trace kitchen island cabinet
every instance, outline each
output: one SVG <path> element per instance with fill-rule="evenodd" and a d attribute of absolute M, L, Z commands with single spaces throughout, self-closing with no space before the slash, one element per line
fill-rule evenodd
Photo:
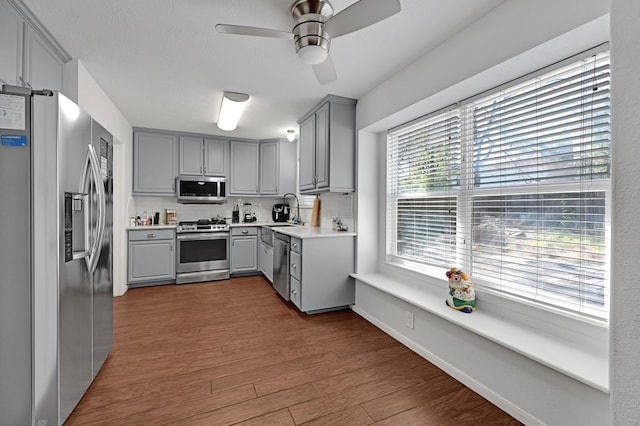
<path fill-rule="evenodd" d="M 137 287 L 175 282 L 175 266 L 176 262 L 175 249 L 175 229 L 137 229 L 128 231 L 128 287 Z"/>
<path fill-rule="evenodd" d="M 349 275 L 355 271 L 355 239 L 353 235 L 335 236 L 324 238 L 306 238 L 302 239 L 291 237 L 290 244 L 289 272 L 290 276 L 290 299 L 302 312 L 315 313 L 344 308 L 348 307 L 355 303 L 355 288 L 353 279 Z"/>

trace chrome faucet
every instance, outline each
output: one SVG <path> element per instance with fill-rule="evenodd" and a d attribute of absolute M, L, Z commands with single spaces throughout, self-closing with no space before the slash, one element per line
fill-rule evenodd
<path fill-rule="evenodd" d="M 296 215 L 298 219 L 298 223 L 302 225 L 302 221 L 300 215 L 300 207 L 298 198 L 296 194 L 292 193 L 285 193 L 283 196 L 283 202 L 284 202 L 287 196 L 292 196 L 295 198 L 296 202 L 296 211 L 297 211 Z"/>

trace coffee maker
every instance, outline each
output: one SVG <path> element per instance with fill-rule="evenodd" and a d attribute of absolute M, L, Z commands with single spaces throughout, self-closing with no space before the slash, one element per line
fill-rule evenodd
<path fill-rule="evenodd" d="M 290 213 L 289 204 L 274 204 L 272 210 L 272 220 L 275 222 L 287 222 L 289 219 Z"/>

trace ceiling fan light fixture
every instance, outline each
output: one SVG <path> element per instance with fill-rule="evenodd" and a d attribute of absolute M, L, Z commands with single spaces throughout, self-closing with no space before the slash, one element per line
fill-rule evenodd
<path fill-rule="evenodd" d="M 228 131 L 235 130 L 246 106 L 249 96 L 248 94 L 233 92 L 228 92 L 223 92 L 223 97 L 217 123 L 217 125 L 221 130 Z"/>
<path fill-rule="evenodd" d="M 297 54 L 301 61 L 307 64 L 312 65 L 319 64 L 325 61 L 328 55 L 328 53 L 326 49 L 320 46 L 314 45 L 308 45 L 302 47 L 298 50 Z"/>
<path fill-rule="evenodd" d="M 295 138 L 295 130 L 291 129 L 287 130 L 287 140 L 290 142 L 294 142 Z"/>

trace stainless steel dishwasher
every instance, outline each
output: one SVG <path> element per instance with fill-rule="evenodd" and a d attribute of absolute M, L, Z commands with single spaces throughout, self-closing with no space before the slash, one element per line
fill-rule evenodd
<path fill-rule="evenodd" d="M 290 237 L 276 232 L 273 239 L 274 250 L 273 263 L 274 261 L 273 282 L 273 287 L 281 296 L 284 300 L 289 301 L 290 299 L 290 288 L 289 265 Z"/>

